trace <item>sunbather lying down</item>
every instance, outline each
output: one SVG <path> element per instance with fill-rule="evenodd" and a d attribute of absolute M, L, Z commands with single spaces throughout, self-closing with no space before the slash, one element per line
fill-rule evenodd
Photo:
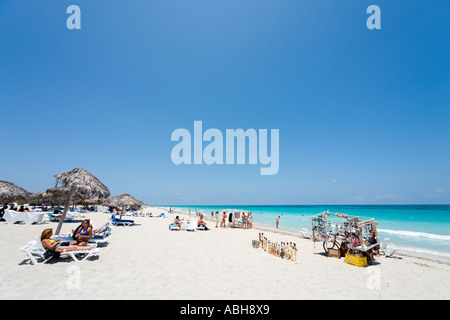
<path fill-rule="evenodd" d="M 109 231 L 112 229 L 107 225 L 102 225 L 102 226 L 95 230 L 94 231 L 95 235 L 96 234 L 104 232 Z"/>
<path fill-rule="evenodd" d="M 96 244 L 89 246 L 70 245 L 70 242 L 64 242 L 60 239 L 56 240 L 50 238 L 53 234 L 53 228 L 46 228 L 41 234 L 41 242 L 43 247 L 48 250 L 52 252 L 57 252 L 62 253 L 70 251 L 82 251 L 91 250 L 96 248 Z"/>

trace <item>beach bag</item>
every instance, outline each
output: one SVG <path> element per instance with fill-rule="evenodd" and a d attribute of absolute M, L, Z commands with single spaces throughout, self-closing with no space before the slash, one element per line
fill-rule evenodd
<path fill-rule="evenodd" d="M 76 240 L 77 240 L 76 236 L 78 232 L 80 229 L 81 227 L 82 229 L 82 224 L 80 224 L 74 231 L 73 235 L 72 236 L 73 239 Z"/>
<path fill-rule="evenodd" d="M 56 258 L 60 257 L 60 253 L 59 252 L 51 251 L 47 249 L 46 250 L 44 253 L 44 256 L 45 260 L 52 259 L 52 258 Z"/>

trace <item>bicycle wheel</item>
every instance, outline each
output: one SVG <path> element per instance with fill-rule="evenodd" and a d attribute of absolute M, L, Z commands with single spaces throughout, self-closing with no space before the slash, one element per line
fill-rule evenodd
<path fill-rule="evenodd" d="M 327 254 L 329 249 L 335 249 L 339 250 L 340 249 L 338 243 L 334 240 L 324 240 L 323 245 L 324 250 Z"/>

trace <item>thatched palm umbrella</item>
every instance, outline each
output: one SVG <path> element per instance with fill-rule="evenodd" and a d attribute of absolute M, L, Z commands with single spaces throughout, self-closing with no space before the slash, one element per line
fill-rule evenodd
<path fill-rule="evenodd" d="M 36 204 L 40 202 L 42 203 L 48 199 L 48 193 L 45 191 L 40 192 L 34 193 L 28 196 L 27 201 L 30 203 L 34 202 Z"/>
<path fill-rule="evenodd" d="M 109 197 L 110 193 L 109 189 L 97 178 L 87 171 L 83 169 L 76 168 L 69 171 L 56 175 L 55 174 L 56 182 L 56 186 L 52 189 L 48 189 L 54 192 L 62 192 L 67 197 L 65 203 L 64 211 L 57 228 L 54 234 L 59 234 L 70 205 L 74 196 L 78 197 L 80 199 L 86 199 L 95 196 L 103 197 L 105 198 Z"/>
<path fill-rule="evenodd" d="M 27 198 L 30 193 L 24 189 L 20 187 L 19 187 L 12 183 L 7 181 L 0 180 L 0 202 L 8 202 L 13 201 L 19 198 L 23 198 L 23 199 Z"/>
<path fill-rule="evenodd" d="M 93 197 L 86 199 L 81 199 L 78 203 L 78 204 L 91 205 L 96 205 L 103 204 L 106 199 L 98 196 L 93 196 Z"/>
<path fill-rule="evenodd" d="M 142 201 L 135 198 L 128 194 L 124 194 L 117 196 L 108 199 L 103 203 L 106 205 L 117 207 L 122 207 L 122 212 L 125 207 L 130 206 L 128 207 L 133 207 L 140 206 L 145 204 L 146 203 Z M 121 212 L 120 218 L 122 218 L 122 214 Z"/>

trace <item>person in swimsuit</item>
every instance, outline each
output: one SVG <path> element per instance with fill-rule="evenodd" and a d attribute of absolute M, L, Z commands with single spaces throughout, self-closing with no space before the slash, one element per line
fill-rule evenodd
<path fill-rule="evenodd" d="M 227 216 L 225 211 L 223 211 L 222 221 L 220 225 L 220 227 L 226 228 L 226 220 Z"/>
<path fill-rule="evenodd" d="M 179 217 L 180 216 L 176 216 L 175 221 L 174 219 L 174 224 L 179 228 L 180 228 L 181 231 L 182 227 L 182 223 Z"/>
<path fill-rule="evenodd" d="M 219 213 L 217 210 L 215 213 L 216 226 L 214 227 L 218 228 L 219 220 L 219 216 L 218 218 Z"/>
<path fill-rule="evenodd" d="M 197 226 L 199 227 L 203 227 L 205 231 L 208 230 L 209 230 L 206 225 L 206 224 L 203 220 L 203 214 L 200 214 L 200 216 L 197 222 Z"/>
<path fill-rule="evenodd" d="M 253 228 L 252 227 L 253 219 L 252 213 L 250 211 L 247 218 L 248 222 L 247 223 L 249 229 Z"/>
<path fill-rule="evenodd" d="M 91 238 L 93 237 L 92 230 L 92 228 L 90 224 L 90 220 L 86 219 L 82 223 L 74 232 L 74 236 L 75 242 L 72 242 L 71 245 L 86 246 Z"/>
<path fill-rule="evenodd" d="M 100 233 L 108 231 L 112 230 L 111 229 L 108 225 L 102 225 L 102 226 L 95 230 L 94 229 L 94 233 Z M 151 216 L 151 213 L 150 214 Z"/>
<path fill-rule="evenodd" d="M 63 253 L 68 251 L 72 251 L 89 250 L 93 249 L 97 246 L 95 244 L 91 246 L 83 246 L 73 245 L 65 243 L 62 243 L 62 239 L 55 240 L 51 238 L 53 234 L 53 229 L 51 228 L 46 228 L 41 234 L 41 238 L 40 236 L 42 246 L 46 249 L 52 252 L 56 252 Z"/>
<path fill-rule="evenodd" d="M 243 211 L 242 216 L 242 228 L 244 229 L 248 228 L 247 227 L 246 221 L 247 222 L 245 213 Z"/>

